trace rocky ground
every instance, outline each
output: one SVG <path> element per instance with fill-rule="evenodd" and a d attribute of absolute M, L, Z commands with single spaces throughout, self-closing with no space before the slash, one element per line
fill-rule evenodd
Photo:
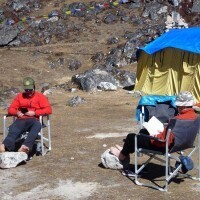
<path fill-rule="evenodd" d="M 145 199 L 198 199 L 200 192 L 200 182 L 184 179 L 176 179 L 170 183 L 169 192 L 165 193 L 135 185 L 131 180 L 123 176 L 120 171 L 105 169 L 101 166 L 100 155 L 109 147 L 116 144 L 123 144 L 122 140 L 128 133 L 137 131 L 138 126 L 135 120 L 135 111 L 139 98 L 136 94 L 132 94 L 127 90 L 121 88 L 125 86 L 132 86 L 136 69 L 135 55 L 126 50 L 132 47 L 131 51 L 135 51 L 137 44 L 142 45 L 166 30 L 167 14 L 159 14 L 158 20 L 153 19 L 153 15 L 145 15 L 143 5 L 150 8 L 158 4 L 157 1 L 134 1 L 142 3 L 136 10 L 128 8 L 130 4 L 121 5 L 101 12 L 95 17 L 91 13 L 91 19 L 74 16 L 68 16 L 66 20 L 61 18 L 55 23 L 62 23 L 65 31 L 61 35 L 57 28 L 59 24 L 48 24 L 44 21 L 39 29 L 31 27 L 27 23 L 23 24 L 25 31 L 20 31 L 17 36 L 11 39 L 7 44 L 1 42 L 0 55 L 1 64 L 0 69 L 0 112 L 1 116 L 6 113 L 6 109 L 16 93 L 22 89 L 21 84 L 23 77 L 30 76 L 35 79 L 37 89 L 46 93 L 53 107 L 53 113 L 51 117 L 52 151 L 44 156 L 34 156 L 32 160 L 23 165 L 11 169 L 1 170 L 0 177 L 0 195 L 2 200 L 21 199 L 58 199 L 62 200 L 69 199 Z M 118 88 L 113 91 L 101 91 L 97 89 L 99 82 L 91 79 L 87 82 L 77 80 L 73 83 L 72 79 L 92 68 L 108 73 L 110 78 L 119 81 L 110 81 Z M 40 9 L 22 12 L 13 12 L 18 19 L 27 16 L 48 15 L 51 11 L 62 9 L 65 2 L 68 6 L 75 1 L 34 1 L 44 3 Z M 198 12 L 187 13 L 180 9 L 182 15 L 185 19 L 189 26 L 198 26 Z M 162 166 L 153 163 L 149 168 L 150 174 L 154 168 L 158 172 L 151 178 L 162 179 L 164 170 Z M 174 8 L 173 1 L 159 1 L 169 8 L 169 14 Z M 81 98 L 80 104 L 70 104 L 71 100 L 77 96 Z M 5 1 L 0 1 L 2 8 L 9 7 L 13 1 L 6 1 L 10 3 L 5 5 Z M 124 77 L 131 77 L 131 81 L 124 83 Z M 106 77 L 94 75 L 95 80 Z M 140 40 L 134 39 L 141 31 Z M 188 4 L 188 10 L 197 9 Z M 0 130 L 4 129 L 1 119 L 0 121 Z M 59 32 L 54 32 L 48 27 L 53 27 Z M 127 17 L 134 16 L 133 22 Z M 148 174 L 143 178 L 147 182 Z M 123 74 L 120 79 L 116 74 Z M 9 8 L 6 16 L 11 14 Z M 88 5 L 91 1 L 83 1 Z M 10 26 L 15 28 L 18 23 Z M 104 19 L 110 19 L 105 24 Z M 130 163 L 134 164 L 132 156 Z M 4 20 L 6 18 L 4 9 Z M 3 26 L 0 31 L 5 30 Z M 26 36 L 32 34 L 30 38 Z M 2 139 L 2 130 L 0 135 Z"/>

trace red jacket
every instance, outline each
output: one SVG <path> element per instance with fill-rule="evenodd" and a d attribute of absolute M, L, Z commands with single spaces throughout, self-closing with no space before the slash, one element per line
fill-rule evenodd
<path fill-rule="evenodd" d="M 190 108 L 185 108 L 187 109 L 182 110 L 180 114 L 174 117 L 175 119 L 179 119 L 192 120 L 197 118 L 197 114 L 195 113 L 194 109 Z M 158 138 L 162 140 L 165 140 L 167 132 L 167 127 L 165 130 L 156 136 Z M 153 140 L 151 140 L 151 143 L 156 146 L 159 147 L 165 147 L 165 143 Z M 171 131 L 169 138 L 169 146 L 173 143 L 174 139 L 174 136 L 172 132 Z"/>
<path fill-rule="evenodd" d="M 29 98 L 28 98 L 24 96 L 24 93 L 19 93 L 12 102 L 8 109 L 8 114 L 15 115 L 15 116 L 17 115 L 17 111 L 21 108 L 27 108 L 29 112 L 30 111 L 35 111 L 36 116 L 37 118 L 41 115 L 50 114 L 52 113 L 52 109 L 50 104 L 47 98 L 41 93 L 35 91 L 33 96 Z M 25 115 L 21 118 L 30 118 L 30 117 Z"/>

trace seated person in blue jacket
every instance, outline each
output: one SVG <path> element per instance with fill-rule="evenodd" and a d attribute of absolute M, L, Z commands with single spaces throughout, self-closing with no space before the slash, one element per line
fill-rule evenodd
<path fill-rule="evenodd" d="M 191 93 L 187 91 L 184 91 L 179 93 L 176 99 L 175 104 L 177 106 L 178 112 L 179 114 L 173 118 L 178 119 L 193 120 L 197 118 L 197 115 L 192 107 L 196 104 L 195 103 L 194 99 Z M 123 148 L 121 146 L 117 145 L 114 147 L 110 147 L 110 152 L 119 158 L 119 160 L 123 161 L 130 153 L 134 153 L 135 149 L 135 135 L 136 134 L 132 133 L 127 135 Z M 138 144 L 138 148 L 144 148 L 154 150 L 159 150 L 163 151 L 165 148 L 165 143 L 163 143 L 159 141 L 153 140 L 147 137 L 140 135 L 138 135 L 137 140 Z M 166 137 L 167 129 L 166 129 L 162 132 L 155 136 L 163 141 Z M 169 149 L 173 143 L 174 139 L 174 136 L 171 132 L 169 139 Z"/>
<path fill-rule="evenodd" d="M 39 121 L 39 116 L 41 115 L 50 114 L 52 113 L 52 109 L 50 104 L 48 100 L 43 94 L 36 91 L 35 90 L 35 82 L 32 78 L 28 77 L 26 77 L 23 81 L 23 86 L 24 90 L 23 92 L 18 94 L 12 102 L 8 109 L 8 114 L 12 115 L 17 117 L 17 118 L 14 122 L 9 128 L 9 133 L 0 146 L 0 153 L 7 151 L 15 151 L 15 142 L 18 137 L 22 134 L 27 131 L 29 132 L 27 137 L 21 146 L 18 150 L 20 152 L 24 152 L 28 153 L 32 148 L 35 141 L 41 129 L 41 125 Z"/>

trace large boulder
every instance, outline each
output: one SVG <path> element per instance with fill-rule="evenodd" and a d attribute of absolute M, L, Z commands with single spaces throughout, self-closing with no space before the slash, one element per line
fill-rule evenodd
<path fill-rule="evenodd" d="M 96 90 L 98 85 L 102 82 L 108 82 L 114 84 L 112 85 L 116 85 L 116 81 L 114 77 L 105 70 L 99 69 L 91 69 L 82 74 L 76 75 L 72 78 L 72 81 L 78 85 L 79 85 L 79 87 L 85 91 L 91 91 Z"/>
<path fill-rule="evenodd" d="M 0 31 L 0 46 L 2 46 L 7 45 L 11 42 L 18 36 L 19 32 L 19 30 L 11 27 L 5 27 L 1 30 Z"/>
<path fill-rule="evenodd" d="M 193 12 L 200 13 L 200 1 L 198 0 L 193 0 L 193 4 L 191 12 Z"/>
<path fill-rule="evenodd" d="M 135 73 L 132 73 L 128 71 L 123 70 L 115 69 L 108 71 L 104 69 L 100 69 L 96 68 L 94 69 L 88 70 L 84 73 L 82 74 L 78 74 L 73 77 L 72 78 L 72 82 L 78 85 L 80 89 L 81 89 L 88 92 L 89 91 L 95 91 L 96 89 L 111 90 L 116 90 L 117 88 L 121 88 L 130 86 L 135 85 L 135 77 L 136 79 Z M 105 87 L 105 82 L 107 86 Z M 109 89 L 108 87 L 109 84 Z"/>

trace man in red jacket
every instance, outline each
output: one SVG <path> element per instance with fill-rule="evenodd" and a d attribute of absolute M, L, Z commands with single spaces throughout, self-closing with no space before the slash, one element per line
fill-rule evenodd
<path fill-rule="evenodd" d="M 178 119 L 193 120 L 197 118 L 197 115 L 192 107 L 195 103 L 193 97 L 191 93 L 187 91 L 183 91 L 185 92 L 180 92 L 176 99 L 175 104 L 177 107 L 179 114 L 173 118 Z M 116 156 L 122 161 L 129 156 L 130 153 L 134 153 L 135 149 L 135 134 L 132 133 L 127 135 L 123 148 L 118 145 L 115 146 L 117 147 L 112 147 L 110 148 L 110 152 Z M 155 150 L 164 150 L 165 146 L 165 144 L 161 142 L 157 141 L 141 135 L 138 135 L 138 139 L 137 144 L 138 144 L 138 148 L 143 148 Z M 167 127 L 164 131 L 159 134 L 154 137 L 156 137 L 163 140 L 166 138 L 167 131 Z M 169 140 L 169 149 L 173 144 L 174 140 L 174 136 L 171 132 Z M 144 134 L 148 134 L 145 130 Z"/>
<path fill-rule="evenodd" d="M 52 113 L 52 109 L 50 104 L 48 100 L 43 94 L 36 91 L 35 90 L 35 83 L 33 79 L 29 77 L 25 77 L 23 81 L 24 92 L 18 94 L 12 102 L 8 109 L 8 114 L 12 115 L 17 117 L 17 118 L 14 122 L 9 128 L 9 133 L 0 146 L 0 152 L 11 151 L 15 151 L 15 142 L 18 137 L 23 133 L 27 131 L 29 132 L 28 136 L 27 137 L 21 146 L 18 150 L 20 152 L 24 152 L 28 153 L 32 148 L 35 141 L 41 129 L 41 125 L 38 119 L 40 115 L 50 114 Z"/>

